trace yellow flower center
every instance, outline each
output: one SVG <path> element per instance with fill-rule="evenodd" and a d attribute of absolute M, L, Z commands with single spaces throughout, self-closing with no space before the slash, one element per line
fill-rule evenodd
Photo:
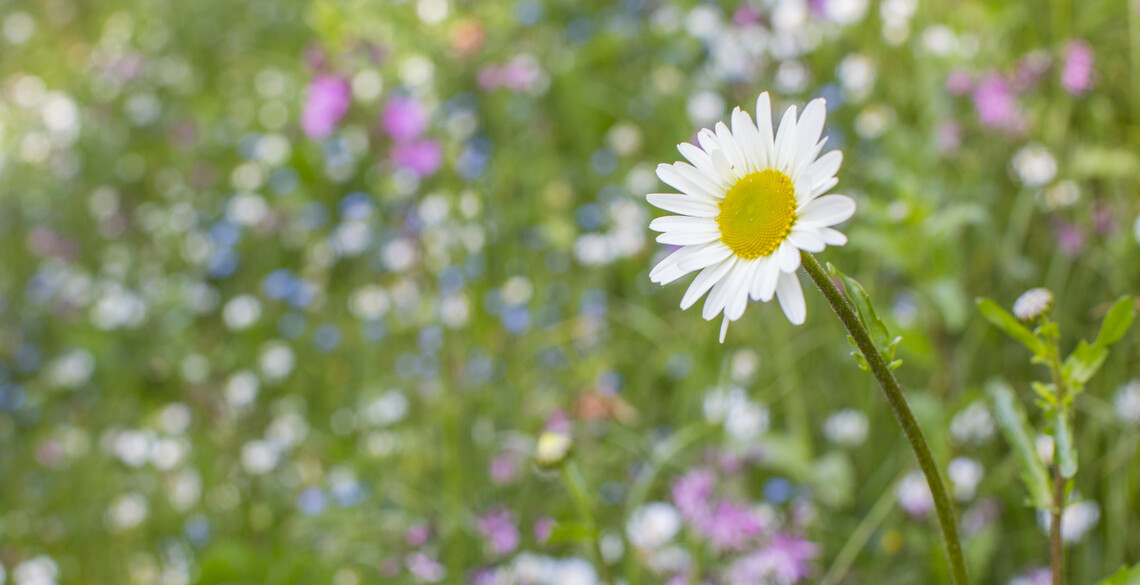
<path fill-rule="evenodd" d="M 743 178 L 727 191 L 726 197 L 718 204 L 721 210 L 716 220 L 722 235 L 721 240 L 739 257 L 753 259 L 772 254 L 789 234 L 796 218 L 796 204 L 792 182 L 781 172 L 771 169 L 761 172 L 753 173 Z"/>

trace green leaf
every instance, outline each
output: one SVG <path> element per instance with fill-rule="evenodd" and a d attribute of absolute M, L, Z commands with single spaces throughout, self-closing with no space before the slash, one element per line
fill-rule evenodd
<path fill-rule="evenodd" d="M 1033 506 L 1039 509 L 1048 509 L 1051 505 L 1052 486 L 1044 465 L 1037 455 L 1034 444 L 1030 437 L 1035 434 L 1027 421 L 1025 414 L 1013 393 L 1004 382 L 990 383 L 989 392 L 995 407 L 996 420 L 1003 434 L 1012 447 L 1019 464 L 1022 479 L 1030 494 L 1030 500 Z"/>
<path fill-rule="evenodd" d="M 978 309 L 987 320 L 1024 346 L 1036 355 L 1044 356 L 1047 350 L 1044 342 L 1023 325 L 1012 315 L 991 299 L 985 298 L 978 298 L 977 303 Z"/>
<path fill-rule="evenodd" d="M 548 541 L 551 543 L 574 543 L 587 542 L 593 539 L 597 533 L 597 529 L 593 525 L 577 522 L 558 522 L 551 531 Z"/>
<path fill-rule="evenodd" d="M 1108 355 L 1108 348 L 1090 344 L 1082 340 L 1065 361 L 1063 371 L 1065 378 L 1079 390 L 1102 366 Z"/>
<path fill-rule="evenodd" d="M 1090 344 L 1082 340 L 1066 359 L 1063 368 L 1066 379 L 1079 391 L 1101 367 L 1107 358 L 1109 347 L 1121 339 L 1127 331 L 1134 318 L 1134 301 L 1129 295 L 1118 300 L 1109 311 L 1104 320 L 1095 342 Z"/>
<path fill-rule="evenodd" d="M 1140 585 L 1140 563 L 1129 569 L 1128 567 L 1122 567 L 1119 571 L 1099 582 L 1097 585 Z"/>
<path fill-rule="evenodd" d="M 1060 473 L 1066 480 L 1074 477 L 1077 470 L 1077 454 L 1073 441 L 1071 429 L 1061 409 L 1057 409 L 1054 414 L 1053 427 L 1053 433 Z"/>
<path fill-rule="evenodd" d="M 1124 296 L 1118 300 L 1109 311 L 1102 323 L 1101 328 L 1094 345 L 1100 347 L 1107 348 L 1122 338 L 1134 319 L 1134 302 L 1132 297 Z"/>
<path fill-rule="evenodd" d="M 841 272 L 828 262 L 827 268 L 830 273 L 841 278 L 843 282 L 846 295 L 856 310 L 861 321 L 875 341 L 875 345 L 881 351 L 889 345 L 891 339 L 889 331 L 883 322 L 878 318 L 870 299 L 864 288 L 854 279 Z"/>

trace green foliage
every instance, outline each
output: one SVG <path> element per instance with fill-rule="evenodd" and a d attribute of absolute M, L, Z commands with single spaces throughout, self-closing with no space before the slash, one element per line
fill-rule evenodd
<path fill-rule="evenodd" d="M 869 296 L 859 282 L 840 271 L 829 262 L 825 267 L 831 275 L 839 277 L 842 281 L 845 294 L 855 308 L 860 321 L 870 334 L 873 342 L 882 355 L 890 369 L 897 369 L 902 363 L 902 359 L 895 359 L 895 354 L 902 337 L 898 336 L 893 338 L 884 322 L 880 319 L 874 309 Z M 870 368 L 861 352 L 857 350 L 851 354 L 859 363 L 861 369 L 870 372 Z M 856 346 L 854 339 L 848 336 L 849 345 Z"/>
<path fill-rule="evenodd" d="M 1053 415 L 1052 429 L 1056 454 L 1061 476 L 1066 479 L 1070 479 L 1074 477 L 1077 471 L 1077 454 L 1075 449 L 1071 427 L 1066 415 L 1062 410 L 1056 410 Z"/>
<path fill-rule="evenodd" d="M 979 298 L 976 302 L 979 310 L 988 321 L 1028 349 L 1035 357 L 1043 359 L 1047 357 L 1048 346 L 1033 332 L 1026 327 L 1010 313 L 991 299 Z"/>
<path fill-rule="evenodd" d="M 1134 298 L 1127 296 L 1115 302 L 1103 321 L 1096 339 L 1092 344 L 1082 340 L 1064 362 L 1063 374 L 1072 385 L 1076 392 L 1080 392 L 1084 386 L 1102 366 L 1107 358 L 1109 347 L 1119 341 L 1124 336 L 1134 319 Z"/>
<path fill-rule="evenodd" d="M 1045 467 L 1038 455 L 1032 438 L 1035 434 L 1012 390 L 1003 382 L 994 382 L 988 385 L 988 391 L 995 410 L 995 418 L 1002 433 L 1011 447 L 1018 464 L 1022 481 L 1029 493 L 1029 504 L 1042 511 L 1052 507 L 1052 484 Z"/>
<path fill-rule="evenodd" d="M 1098 582 L 1097 585 L 1140 585 L 1140 565 L 1135 565 L 1130 569 L 1127 567 L 1123 567 L 1115 573 Z"/>

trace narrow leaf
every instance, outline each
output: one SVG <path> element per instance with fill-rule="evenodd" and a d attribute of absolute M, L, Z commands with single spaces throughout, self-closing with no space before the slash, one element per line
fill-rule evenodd
<path fill-rule="evenodd" d="M 1100 369 L 1107 357 L 1108 351 L 1107 347 L 1095 344 L 1091 345 L 1082 340 L 1065 361 L 1063 368 L 1065 377 L 1076 386 L 1083 386 Z"/>
<path fill-rule="evenodd" d="M 978 309 L 987 320 L 1027 348 L 1036 355 L 1045 355 L 1046 351 L 1045 344 L 1027 328 L 1023 325 L 1012 315 L 991 299 L 981 298 L 977 300 Z"/>
<path fill-rule="evenodd" d="M 1106 348 L 1122 338 L 1134 319 L 1134 302 L 1132 297 L 1126 296 L 1118 300 L 1109 311 L 1102 323 L 1101 328 L 1094 345 Z"/>
<path fill-rule="evenodd" d="M 574 543 L 590 541 L 594 537 L 597 532 L 596 528 L 590 524 L 573 522 L 571 523 L 558 522 L 552 529 L 548 541 L 552 543 Z"/>
<path fill-rule="evenodd" d="M 890 336 L 889 331 L 883 322 L 878 317 L 869 296 L 859 282 L 840 271 L 829 263 L 828 268 L 830 273 L 841 278 L 843 282 L 846 295 L 855 308 L 861 321 L 875 339 L 876 346 L 882 351 L 890 342 Z"/>
<path fill-rule="evenodd" d="M 1037 455 L 1033 441 L 1029 438 L 1034 434 L 1028 423 L 1025 414 L 1013 393 L 1004 383 L 997 382 L 989 385 L 989 391 L 995 407 L 996 420 L 1004 436 L 1010 444 L 1019 463 L 1022 479 L 1030 493 L 1030 501 L 1037 509 L 1048 509 L 1051 504 L 1051 483 L 1043 463 Z"/>
<path fill-rule="evenodd" d="M 1054 414 L 1053 427 L 1053 433 L 1058 463 L 1062 477 L 1069 479 L 1073 477 L 1077 470 L 1077 454 L 1073 442 L 1071 427 L 1062 413 L 1062 409 L 1057 409 Z"/>
<path fill-rule="evenodd" d="M 1140 563 L 1130 568 L 1124 567 L 1112 575 L 1100 581 L 1097 585 L 1140 585 Z"/>

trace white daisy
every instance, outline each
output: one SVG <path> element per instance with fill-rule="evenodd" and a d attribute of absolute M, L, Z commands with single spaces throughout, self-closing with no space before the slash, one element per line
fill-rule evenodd
<path fill-rule="evenodd" d="M 766 302 L 775 296 L 792 324 L 803 324 L 806 314 L 804 298 L 796 272 L 800 265 L 800 250 L 819 253 L 828 245 L 844 245 L 847 236 L 831 227 L 852 217 L 856 203 L 845 195 L 824 195 L 838 183 L 835 177 L 843 157 L 838 149 L 819 156 L 827 138 L 820 140 L 826 113 L 825 101 L 819 98 L 809 103 L 797 120 L 795 105 L 787 109 L 773 138 L 770 98 L 766 91 L 757 98 L 757 125 L 746 112 L 737 107 L 732 114 L 732 130 L 720 121 L 714 130 L 704 129 L 697 135 L 699 146 L 688 143 L 678 145 L 679 152 L 689 161 L 658 165 L 657 174 L 662 181 L 679 190 L 681 194 L 657 193 L 646 195 L 651 205 L 679 215 L 661 217 L 652 221 L 649 228 L 661 232 L 656 241 L 679 247 L 650 272 L 651 281 L 667 285 L 692 271 L 700 271 L 679 304 L 685 310 L 708 292 L 702 315 L 707 321 L 723 313 L 720 341 L 724 341 L 728 324 L 741 318 L 749 298 Z"/>

